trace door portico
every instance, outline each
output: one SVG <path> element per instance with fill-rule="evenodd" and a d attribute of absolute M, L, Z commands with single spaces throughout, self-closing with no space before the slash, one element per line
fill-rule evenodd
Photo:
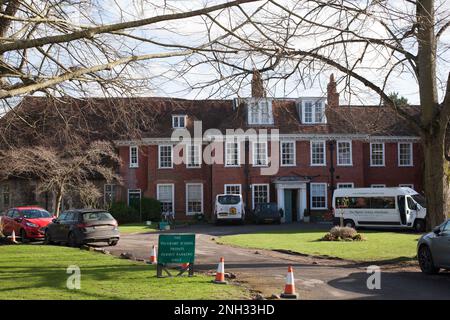
<path fill-rule="evenodd" d="M 307 187 L 306 185 L 309 181 L 302 180 L 297 177 L 281 177 L 273 181 L 276 189 L 277 195 L 277 203 L 279 208 L 283 210 L 284 214 L 282 218 L 282 223 L 289 223 L 295 221 L 302 221 L 304 217 L 304 211 L 307 207 Z M 295 201 L 295 206 L 290 206 L 289 203 L 291 201 Z M 290 191 L 293 190 L 297 190 L 297 193 L 290 192 L 286 193 L 286 191 Z M 292 210 L 296 212 L 286 212 L 286 210 Z M 291 199 L 292 195 L 295 195 L 295 199 Z"/>

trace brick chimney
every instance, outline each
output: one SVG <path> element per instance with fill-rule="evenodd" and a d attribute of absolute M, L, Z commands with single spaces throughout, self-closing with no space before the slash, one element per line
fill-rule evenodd
<path fill-rule="evenodd" d="M 263 81 L 260 73 L 257 69 L 253 69 L 253 74 L 251 82 L 251 89 L 252 97 L 259 98 L 267 97 L 266 96 L 266 92 L 264 88 Z"/>
<path fill-rule="evenodd" d="M 337 91 L 337 85 L 334 76 L 333 72 L 330 76 L 330 80 L 327 86 L 327 102 L 329 107 L 339 107 L 339 94 Z"/>

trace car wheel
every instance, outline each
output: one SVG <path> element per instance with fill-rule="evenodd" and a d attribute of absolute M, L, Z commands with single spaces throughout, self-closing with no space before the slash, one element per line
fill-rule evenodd
<path fill-rule="evenodd" d="M 425 226 L 426 228 L 425 221 L 421 219 L 416 219 L 414 223 L 414 228 L 415 232 L 421 233 L 425 231 Z"/>
<path fill-rule="evenodd" d="M 116 246 L 118 244 L 118 240 L 112 240 L 112 239 L 108 241 L 108 246 Z"/>
<path fill-rule="evenodd" d="M 349 219 L 345 220 L 344 221 L 344 226 L 347 227 L 351 228 L 355 228 L 355 224 L 353 220 Z"/>
<path fill-rule="evenodd" d="M 72 232 L 70 232 L 68 236 L 68 240 L 67 242 L 68 246 L 73 247 L 77 247 L 78 245 L 75 234 Z"/>
<path fill-rule="evenodd" d="M 51 238 L 51 235 L 50 235 L 48 230 L 46 230 L 44 238 L 44 244 L 53 244 L 53 242 Z"/>
<path fill-rule="evenodd" d="M 419 249 L 418 255 L 419 265 L 422 271 L 423 272 L 427 274 L 435 274 L 439 272 L 439 268 L 435 267 L 432 257 L 431 251 L 427 245 L 421 245 Z"/>
<path fill-rule="evenodd" d="M 26 231 L 23 229 L 22 228 L 20 232 L 21 242 L 23 243 L 27 243 L 31 240 L 27 238 Z"/>

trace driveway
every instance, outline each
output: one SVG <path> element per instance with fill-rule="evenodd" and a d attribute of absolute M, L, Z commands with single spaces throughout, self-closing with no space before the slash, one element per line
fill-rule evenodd
<path fill-rule="evenodd" d="M 196 270 L 203 272 L 210 272 L 212 277 L 216 269 L 219 258 L 223 256 L 225 260 L 225 272 L 230 272 L 236 275 L 236 281 L 252 290 L 259 292 L 265 297 L 269 297 L 273 294 L 279 294 L 283 289 L 288 265 L 293 265 L 296 287 L 300 299 L 450 299 L 450 273 L 446 272 L 432 276 L 428 276 L 421 273 L 417 266 L 413 265 L 406 266 L 390 265 L 381 266 L 381 289 L 369 290 L 366 283 L 369 276 L 366 272 L 366 265 L 341 260 L 317 258 L 306 256 L 289 254 L 266 250 L 247 249 L 218 244 L 213 240 L 220 236 L 234 234 L 250 233 L 259 231 L 284 230 L 303 228 L 309 228 L 316 229 L 322 226 L 326 231 L 329 226 L 315 225 L 284 224 L 275 226 L 270 225 L 220 226 L 201 225 L 178 228 L 169 233 L 196 233 Z M 158 243 L 158 233 L 123 235 L 117 247 L 106 247 L 113 255 L 119 255 L 124 252 L 128 252 L 138 259 L 148 260 L 152 245 Z"/>

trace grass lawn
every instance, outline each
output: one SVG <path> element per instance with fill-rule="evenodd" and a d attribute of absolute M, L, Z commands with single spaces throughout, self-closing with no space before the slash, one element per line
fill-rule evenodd
<path fill-rule="evenodd" d="M 360 231 L 367 239 L 366 241 L 348 242 L 337 242 L 317 241 L 327 232 L 315 230 L 300 230 L 298 231 L 291 231 L 269 232 L 227 236 L 222 237 L 218 239 L 219 243 L 227 244 L 250 248 L 290 250 L 296 252 L 310 255 L 335 257 L 349 260 L 362 261 L 410 260 L 414 258 L 416 254 L 416 247 L 417 241 L 420 235 L 408 233 L 394 232 Z"/>
<path fill-rule="evenodd" d="M 197 275 L 193 277 L 156 278 L 156 270 L 154 266 L 122 259 L 100 253 L 85 251 L 79 249 L 55 246 L 29 245 L 16 245 L 12 246 L 0 246 L 0 299 L 165 299 L 228 299 L 249 298 L 248 292 L 244 288 L 233 285 L 216 285 L 211 283 L 212 277 Z M 70 265 L 76 265 L 80 267 L 81 273 L 81 290 L 70 290 L 65 287 L 68 276 L 65 269 Z"/>
<path fill-rule="evenodd" d="M 155 221 L 151 226 L 148 226 L 144 223 L 131 223 L 127 224 L 119 225 L 119 230 L 121 234 L 140 233 L 144 233 L 158 231 L 158 225 Z"/>

